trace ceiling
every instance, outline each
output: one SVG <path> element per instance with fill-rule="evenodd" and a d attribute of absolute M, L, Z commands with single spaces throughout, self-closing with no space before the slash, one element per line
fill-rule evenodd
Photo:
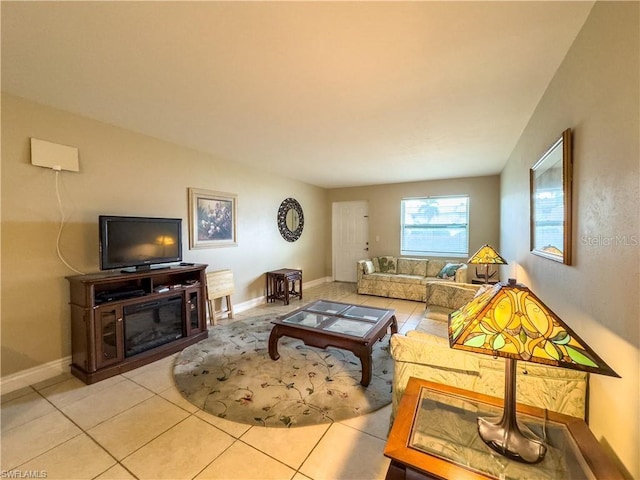
<path fill-rule="evenodd" d="M 497 174 L 501 171 L 541 97 L 593 6 L 593 1 L 472 2 L 207 2 L 21 2 L 2 1 L 2 91 L 211 154 L 216 159 L 237 162 L 327 188 Z"/>

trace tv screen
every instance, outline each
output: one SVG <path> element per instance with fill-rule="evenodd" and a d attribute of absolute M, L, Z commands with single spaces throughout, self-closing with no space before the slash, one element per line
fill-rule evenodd
<path fill-rule="evenodd" d="M 100 269 L 105 270 L 130 267 L 138 269 L 148 268 L 152 265 L 182 261 L 182 219 L 100 215 L 99 220 L 100 252 Z"/>

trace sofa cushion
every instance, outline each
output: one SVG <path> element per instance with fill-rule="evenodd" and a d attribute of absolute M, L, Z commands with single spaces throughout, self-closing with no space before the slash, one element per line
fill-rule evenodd
<path fill-rule="evenodd" d="M 445 260 L 433 259 L 429 259 L 427 266 L 427 277 L 431 277 L 435 278 L 442 269 L 448 262 Z"/>
<path fill-rule="evenodd" d="M 375 272 L 363 280 L 379 282 L 384 282 L 386 283 L 390 281 L 393 276 L 393 275 L 382 273 Z"/>
<path fill-rule="evenodd" d="M 440 320 L 433 319 L 429 317 L 429 310 L 427 310 L 422 318 L 416 326 L 414 331 L 430 334 L 435 336 L 444 338 L 448 338 L 448 322 Z"/>
<path fill-rule="evenodd" d="M 464 265 L 460 263 L 447 263 L 439 272 L 436 276 L 438 278 L 448 279 L 449 278 L 454 278 L 457 270 Z"/>
<path fill-rule="evenodd" d="M 396 258 L 392 256 L 377 256 L 379 267 L 379 273 L 385 273 L 396 274 Z"/>
<path fill-rule="evenodd" d="M 479 355 L 456 350 L 450 348 L 447 339 L 412 330 L 405 335 L 392 335 L 391 352 L 395 359 L 436 367 L 446 370 L 468 372 L 475 376 L 479 376 Z"/>
<path fill-rule="evenodd" d="M 419 276 L 426 277 L 427 266 L 428 260 L 424 259 L 397 258 L 397 274 L 401 274 L 414 275 Z"/>
<path fill-rule="evenodd" d="M 422 285 L 425 281 L 424 277 L 412 275 L 397 274 L 395 275 L 389 275 L 389 282 L 411 284 Z"/>

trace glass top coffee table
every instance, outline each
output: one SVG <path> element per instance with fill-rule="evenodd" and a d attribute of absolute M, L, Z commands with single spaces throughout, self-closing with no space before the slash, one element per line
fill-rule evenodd
<path fill-rule="evenodd" d="M 278 341 L 282 336 L 292 337 L 303 341 L 306 345 L 324 349 L 330 346 L 350 351 L 360 359 L 362 367 L 361 385 L 368 386 L 371 380 L 372 372 L 372 348 L 376 341 L 383 340 L 390 326 L 392 334 L 398 332 L 395 310 L 382 309 L 359 305 L 355 305 L 325 300 L 318 300 L 273 321 L 274 326 L 269 337 L 269 354 L 271 359 L 276 360 L 280 357 L 277 349 Z"/>

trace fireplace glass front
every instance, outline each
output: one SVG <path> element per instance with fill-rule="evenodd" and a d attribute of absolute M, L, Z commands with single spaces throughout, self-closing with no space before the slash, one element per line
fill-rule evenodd
<path fill-rule="evenodd" d="M 182 319 L 183 303 L 182 296 L 178 296 L 124 307 L 125 358 L 173 341 L 183 336 L 183 324 Z"/>

